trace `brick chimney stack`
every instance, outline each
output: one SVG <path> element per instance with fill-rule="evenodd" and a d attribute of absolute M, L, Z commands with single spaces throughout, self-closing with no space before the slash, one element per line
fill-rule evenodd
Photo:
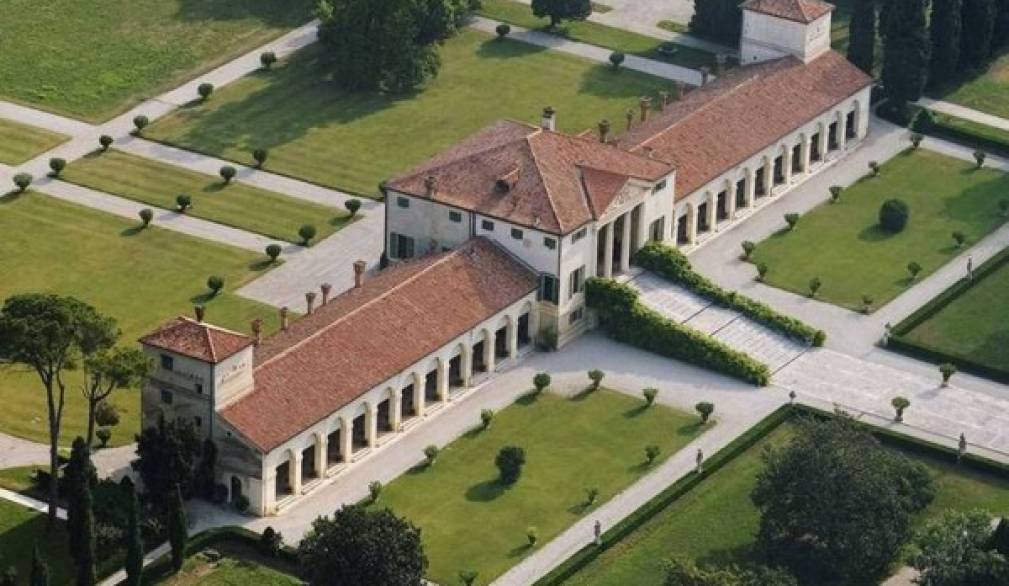
<path fill-rule="evenodd" d="M 437 192 L 437 179 L 434 175 L 430 175 L 425 178 L 424 183 L 426 193 L 427 197 L 434 197 Z"/>
<path fill-rule="evenodd" d="M 332 288 L 332 285 L 328 283 L 323 283 L 320 287 L 322 297 L 321 302 L 321 307 L 328 303 Z"/>
<path fill-rule="evenodd" d="M 280 314 L 280 327 L 282 331 L 287 331 L 289 326 L 289 308 L 286 306 L 280 308 L 279 312 Z"/>
<path fill-rule="evenodd" d="M 651 98 L 646 96 L 639 97 L 640 118 L 641 122 L 645 122 L 648 117 L 648 112 L 650 108 Z"/>
<path fill-rule="evenodd" d="M 305 295 L 307 310 L 307 315 L 311 315 L 313 313 L 316 294 L 313 290 L 305 293 Z"/>
<path fill-rule="evenodd" d="M 611 129 L 611 124 L 608 119 L 604 119 L 599 122 L 598 128 L 599 134 L 599 138 L 600 142 L 605 143 L 607 142 L 608 136 Z"/>
<path fill-rule="evenodd" d="M 724 73 L 725 67 L 727 60 L 727 56 L 721 52 L 716 55 L 716 75 L 720 76 Z"/>
<path fill-rule="evenodd" d="M 259 346 L 262 341 L 262 320 L 258 318 L 251 321 L 251 329 L 253 334 L 254 340 L 254 345 Z"/>
<path fill-rule="evenodd" d="M 705 66 L 701 66 L 699 69 L 701 73 L 701 87 L 706 86 L 709 80 L 710 72 L 709 67 Z"/>
<path fill-rule="evenodd" d="M 353 267 L 354 271 L 354 288 L 359 288 L 363 285 L 365 271 L 367 266 L 366 262 L 362 260 L 354 261 Z"/>
<path fill-rule="evenodd" d="M 556 131 L 556 110 L 550 106 L 546 106 L 542 112 L 541 125 L 542 128 L 550 131 Z"/>
<path fill-rule="evenodd" d="M 205 317 L 205 306 L 201 305 L 197 305 L 193 307 L 196 321 L 202 323 Z"/>
<path fill-rule="evenodd" d="M 663 90 L 659 92 L 660 99 L 659 104 L 659 109 L 663 110 L 665 106 L 669 105 L 671 100 L 671 95 L 669 91 Z"/>

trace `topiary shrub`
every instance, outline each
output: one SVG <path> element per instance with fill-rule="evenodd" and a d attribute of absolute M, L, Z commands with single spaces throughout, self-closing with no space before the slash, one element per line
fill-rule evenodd
<path fill-rule="evenodd" d="M 221 276 L 213 275 L 208 278 L 206 285 L 211 290 L 212 296 L 216 296 L 223 289 L 224 285 L 224 280 Z"/>
<path fill-rule="evenodd" d="M 354 218 L 360 209 L 362 204 L 361 200 L 354 198 L 352 198 L 345 201 L 344 205 L 349 214 L 351 218 Z"/>
<path fill-rule="evenodd" d="M 225 184 L 229 184 L 236 175 L 237 173 L 236 168 L 230 165 L 225 165 L 220 168 L 219 173 L 223 180 Z"/>
<path fill-rule="evenodd" d="M 823 330 L 816 330 L 813 336 L 812 343 L 813 347 L 821 347 L 824 345 L 826 338 L 826 332 Z"/>
<path fill-rule="evenodd" d="M 425 458 L 425 462 L 427 466 L 432 466 L 435 462 L 438 456 L 440 451 L 437 445 L 432 444 L 425 447 L 423 451 Z"/>
<path fill-rule="evenodd" d="M 459 577 L 464 586 L 473 586 L 479 574 L 477 571 L 471 569 L 467 569 L 459 572 Z"/>
<path fill-rule="evenodd" d="M 918 262 L 912 261 L 907 265 L 907 269 L 910 275 L 912 281 L 916 280 L 917 276 L 922 271 L 922 267 Z"/>
<path fill-rule="evenodd" d="M 150 122 L 148 117 L 144 115 L 139 115 L 134 117 L 133 122 L 135 128 L 134 133 L 135 135 L 140 136 L 143 130 L 148 126 Z"/>
<path fill-rule="evenodd" d="M 658 390 L 655 388 L 645 388 L 643 391 L 643 395 L 645 399 L 647 406 L 651 406 L 654 402 L 657 396 Z"/>
<path fill-rule="evenodd" d="M 283 541 L 282 534 L 273 529 L 272 526 L 268 526 L 261 535 L 259 543 L 260 547 L 260 552 L 268 557 L 276 557 L 280 553 Z"/>
<path fill-rule="evenodd" d="M 949 381 L 952 376 L 957 372 L 957 368 L 955 364 L 949 363 L 948 362 L 939 365 L 939 370 L 942 377 L 942 386 L 948 386 Z"/>
<path fill-rule="evenodd" d="M 373 503 L 377 502 L 380 496 L 383 489 L 383 484 L 379 481 L 375 480 L 368 484 L 369 498 L 370 502 Z"/>
<path fill-rule="evenodd" d="M 976 162 L 976 166 L 978 169 L 982 168 L 985 162 L 987 156 L 986 153 L 980 150 L 976 150 L 973 154 Z"/>
<path fill-rule="evenodd" d="M 29 188 L 33 181 L 33 175 L 26 173 L 17 173 L 12 179 L 15 186 L 16 186 L 19 193 L 23 193 Z"/>
<path fill-rule="evenodd" d="M 179 212 L 184 213 L 192 206 L 192 200 L 191 196 L 184 194 L 178 194 L 176 200 L 177 208 Z"/>
<path fill-rule="evenodd" d="M 645 450 L 645 454 L 646 460 L 647 465 L 651 466 L 659 455 L 660 454 L 660 450 L 659 446 L 653 444 L 646 446 Z"/>
<path fill-rule="evenodd" d="M 590 380 L 590 386 L 591 390 L 598 390 L 604 377 L 605 377 L 605 373 L 598 369 L 593 369 L 588 371 L 587 375 Z"/>
<path fill-rule="evenodd" d="M 748 240 L 741 243 L 741 247 L 743 251 L 743 255 L 742 256 L 743 260 L 748 260 L 757 246 L 754 242 Z"/>
<path fill-rule="evenodd" d="M 800 216 L 798 213 L 787 213 L 783 216 L 790 230 L 794 230 L 799 220 Z"/>
<path fill-rule="evenodd" d="M 215 88 L 213 84 L 209 83 L 202 83 L 198 86 L 197 91 L 201 99 L 205 101 L 210 98 L 213 93 Z"/>
<path fill-rule="evenodd" d="M 58 177 L 65 168 L 67 164 L 66 160 L 58 157 L 54 157 L 49 160 L 49 166 L 52 172 L 51 175 L 53 177 Z"/>
<path fill-rule="evenodd" d="M 305 224 L 300 228 L 298 233 L 302 240 L 302 246 L 308 246 L 315 237 L 317 233 L 316 227 L 310 224 Z"/>
<path fill-rule="evenodd" d="M 867 294 L 863 294 L 861 299 L 862 301 L 862 313 L 869 313 L 874 302 L 874 298 Z"/>
<path fill-rule="evenodd" d="M 154 213 L 150 208 L 145 208 L 140 210 L 138 214 L 141 221 L 141 228 L 145 228 L 149 226 L 153 219 Z"/>
<path fill-rule="evenodd" d="M 999 210 L 1004 217 L 1009 217 L 1009 199 L 1001 199 L 998 203 Z"/>
<path fill-rule="evenodd" d="M 917 150 L 922 142 L 924 137 L 922 133 L 916 132 L 912 132 L 909 136 L 909 140 L 912 145 L 912 149 Z"/>
<path fill-rule="evenodd" d="M 625 61 L 626 57 L 624 53 L 619 51 L 614 51 L 609 55 L 609 60 L 614 69 L 618 69 Z"/>
<path fill-rule="evenodd" d="M 274 243 L 266 246 L 265 252 L 271 263 L 276 262 L 282 252 L 282 247 L 278 244 Z"/>
<path fill-rule="evenodd" d="M 111 146 L 115 141 L 111 135 L 104 134 L 99 137 L 99 142 L 102 152 L 108 151 Z"/>
<path fill-rule="evenodd" d="M 595 504 L 598 499 L 600 493 L 599 489 L 595 487 L 585 489 L 586 497 L 586 501 L 585 503 L 587 507 Z"/>
<path fill-rule="evenodd" d="M 904 229 L 909 219 L 909 207 L 903 200 L 892 198 L 885 201 L 882 205 L 879 212 L 879 224 L 882 229 L 888 232 L 897 233 Z"/>
<path fill-rule="evenodd" d="M 551 383 L 551 376 L 547 373 L 541 372 L 536 374 L 533 378 L 533 384 L 536 392 L 540 393 L 548 387 Z"/>
<path fill-rule="evenodd" d="M 867 164 L 870 170 L 873 177 L 878 177 L 880 173 L 881 169 L 879 163 L 876 161 L 871 161 Z"/>
<path fill-rule="evenodd" d="M 501 448 L 495 459 L 495 465 L 499 471 L 499 482 L 505 485 L 513 485 L 519 478 L 523 467 L 526 461 L 524 451 L 521 447 L 510 445 Z"/>
<path fill-rule="evenodd" d="M 695 409 L 698 413 L 701 419 L 701 424 L 706 424 L 714 411 L 715 407 L 713 403 L 705 401 L 701 401 L 703 402 L 699 402 L 695 405 Z"/>
<path fill-rule="evenodd" d="M 962 248 L 966 240 L 966 236 L 963 232 L 959 231 L 955 231 L 951 234 L 957 248 Z"/>
<path fill-rule="evenodd" d="M 809 295 L 812 298 L 816 296 L 819 290 L 822 286 L 822 282 L 819 277 L 815 277 L 811 279 L 808 285 Z"/>
<path fill-rule="evenodd" d="M 891 404 L 895 411 L 895 416 L 894 421 L 898 423 L 903 421 L 903 411 L 910 406 L 910 401 L 906 398 L 902 396 L 897 396 L 892 399 Z"/>
<path fill-rule="evenodd" d="M 267 149 L 255 149 L 252 154 L 254 160 L 255 160 L 257 169 L 261 169 L 264 165 L 267 159 L 268 159 L 269 153 Z"/>
<path fill-rule="evenodd" d="M 843 191 L 843 187 L 838 185 L 834 185 L 829 188 L 831 200 L 830 199 L 831 203 L 836 203 L 838 202 Z"/>
<path fill-rule="evenodd" d="M 265 51 L 260 56 L 260 62 L 264 69 L 270 70 L 277 61 L 277 55 L 272 51 Z"/>
<path fill-rule="evenodd" d="M 99 447 L 104 448 L 106 447 L 111 437 L 112 433 L 110 429 L 106 427 L 103 427 L 96 430 L 95 435 L 100 443 Z"/>
<path fill-rule="evenodd" d="M 769 270 L 768 264 L 762 262 L 757 265 L 757 281 L 763 282 Z"/>
<path fill-rule="evenodd" d="M 511 26 L 506 23 L 501 23 L 496 26 L 495 31 L 498 37 L 499 38 L 503 38 L 510 34 L 511 30 Z"/>
<path fill-rule="evenodd" d="M 491 425 L 495 414 L 492 409 L 483 409 L 480 413 L 481 424 L 483 429 L 488 429 Z"/>
<path fill-rule="evenodd" d="M 538 540 L 538 531 L 535 527 L 531 526 L 527 528 L 526 534 L 528 543 L 530 547 L 534 547 Z"/>

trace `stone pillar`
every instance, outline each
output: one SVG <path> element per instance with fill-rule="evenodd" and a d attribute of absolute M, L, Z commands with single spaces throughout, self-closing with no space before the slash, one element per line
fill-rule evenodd
<path fill-rule="evenodd" d="M 470 387 L 472 383 L 473 365 L 473 356 L 472 349 L 468 344 L 464 344 L 462 348 L 461 357 L 461 370 L 462 386 L 466 388 Z"/>
<path fill-rule="evenodd" d="M 484 361 L 488 373 L 493 373 L 495 369 L 496 356 L 495 347 L 495 334 L 490 330 L 485 330 L 484 350 Z"/>
<path fill-rule="evenodd" d="M 300 495 L 302 488 L 301 480 L 302 472 L 302 453 L 298 450 L 291 450 L 289 469 L 289 482 L 291 489 L 292 495 Z"/>
<path fill-rule="evenodd" d="M 438 358 L 437 367 L 437 378 L 436 391 L 440 402 L 446 402 L 448 398 L 449 386 L 448 362 Z"/>
<path fill-rule="evenodd" d="M 339 440 L 341 443 L 341 452 L 344 462 L 346 463 L 350 462 L 353 455 L 353 420 L 342 417 L 340 419 L 340 431 Z"/>
<path fill-rule="evenodd" d="M 706 195 L 708 204 L 706 209 L 707 221 L 709 232 L 713 232 L 716 230 L 717 218 L 717 195 L 709 191 Z"/>
<path fill-rule="evenodd" d="M 687 206 L 688 245 L 692 246 L 696 244 L 697 240 L 697 214 L 696 209 L 693 204 Z"/>
<path fill-rule="evenodd" d="M 509 317 L 506 333 L 508 352 L 509 358 L 513 359 L 517 358 L 518 352 L 518 319 Z"/>
<path fill-rule="evenodd" d="M 838 139 L 839 150 L 843 150 L 846 148 L 847 134 L 846 130 L 847 120 L 846 114 L 843 111 L 839 112 L 837 117 Z"/>
<path fill-rule="evenodd" d="M 735 217 L 736 207 L 736 184 L 730 180 L 726 180 L 725 190 L 727 201 L 726 199 L 728 221 L 732 221 Z"/>
<path fill-rule="evenodd" d="M 770 196 L 773 188 L 774 172 L 774 168 L 773 159 L 766 156 L 764 164 L 764 172 L 763 176 L 764 186 L 764 191 L 766 196 Z"/>
<path fill-rule="evenodd" d="M 631 212 L 626 212 L 621 216 L 623 217 L 622 234 L 622 241 L 620 259 L 620 268 L 622 273 L 627 273 L 629 269 L 632 229 L 632 223 Z"/>
<path fill-rule="evenodd" d="M 752 168 L 747 167 L 745 170 L 744 187 L 745 206 L 751 209 L 754 205 L 755 195 L 755 173 Z"/>
<path fill-rule="evenodd" d="M 801 161 L 800 162 L 802 173 L 810 173 L 811 155 L 811 137 L 807 137 L 803 134 L 800 152 Z"/>
<path fill-rule="evenodd" d="M 402 388 L 392 389 L 390 393 L 390 420 L 391 426 L 394 432 L 399 432 L 402 422 Z"/>
<path fill-rule="evenodd" d="M 823 123 L 821 126 L 821 130 L 819 134 L 819 149 L 821 160 L 821 162 L 826 160 L 828 150 L 829 124 Z"/>
<path fill-rule="evenodd" d="M 423 375 L 418 372 L 412 373 L 413 381 L 414 406 L 417 417 L 421 417 L 424 415 L 426 399 L 424 386 L 425 380 Z"/>
<path fill-rule="evenodd" d="M 613 229 L 615 225 L 611 222 L 605 226 L 604 260 L 603 258 L 604 266 L 603 276 L 606 278 L 611 278 L 613 274 L 613 261 L 614 239 Z"/>
<path fill-rule="evenodd" d="M 328 438 L 326 432 L 317 432 L 316 436 L 315 459 L 315 465 L 316 473 L 319 478 L 324 478 L 328 464 L 327 454 L 328 452 Z"/>
<path fill-rule="evenodd" d="M 649 225 L 646 217 L 644 204 L 640 204 L 635 208 L 638 212 L 638 223 L 637 237 L 635 240 L 634 252 L 635 252 L 641 248 L 647 243 L 650 236 L 649 231 Z M 631 216 L 633 219 L 633 214 Z"/>
<path fill-rule="evenodd" d="M 373 449 L 376 445 L 377 435 L 377 408 L 370 403 L 365 403 L 365 433 L 367 446 Z"/>
<path fill-rule="evenodd" d="M 791 181 L 792 175 L 792 148 L 786 145 L 783 149 L 782 161 L 783 165 L 783 169 L 784 185 L 788 185 Z"/>

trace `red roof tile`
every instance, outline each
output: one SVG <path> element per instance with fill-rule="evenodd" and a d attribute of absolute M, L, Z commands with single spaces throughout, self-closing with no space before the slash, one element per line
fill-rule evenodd
<path fill-rule="evenodd" d="M 818 0 L 749 0 L 740 6 L 744 9 L 803 23 L 810 23 L 834 10 L 834 5 Z"/>
<path fill-rule="evenodd" d="M 219 413 L 225 420 L 265 453 L 397 374 L 536 289 L 537 276 L 494 243 L 477 237 L 455 250 L 423 258 L 391 268 L 330 301 L 318 311 L 293 323 L 288 331 L 278 333 L 265 340 L 256 351 L 255 389 Z"/>
<path fill-rule="evenodd" d="M 616 187 L 609 185 L 605 190 L 611 198 L 631 178 L 656 181 L 673 171 L 668 164 L 604 144 L 587 136 L 571 136 L 512 121 L 499 121 L 454 146 L 405 175 L 390 181 L 388 187 L 400 192 L 440 202 L 552 233 L 565 234 L 576 229 L 605 212 L 606 198 L 586 194 L 582 173 L 593 169 L 609 175 L 608 183 L 620 183 Z M 430 176 L 435 180 L 435 192 L 429 197 L 426 182 Z"/>
<path fill-rule="evenodd" d="M 618 144 L 630 150 L 642 152 L 650 148 L 659 159 L 670 161 L 677 169 L 676 190 L 678 199 L 687 196 L 715 178 L 775 143 L 811 120 L 846 100 L 872 83 L 872 79 L 836 52 L 830 51 L 806 64 L 792 56 L 735 69 L 710 84 L 687 93 L 684 97 L 619 139 Z"/>
<path fill-rule="evenodd" d="M 213 364 L 219 363 L 251 345 L 254 341 L 251 337 L 206 323 L 199 322 L 187 317 L 179 317 L 140 339 L 141 343 Z"/>

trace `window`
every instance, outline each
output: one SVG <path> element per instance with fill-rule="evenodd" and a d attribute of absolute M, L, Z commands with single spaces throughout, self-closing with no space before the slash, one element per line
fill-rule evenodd
<path fill-rule="evenodd" d="M 557 243 L 555 239 L 551 237 L 544 237 L 544 245 L 547 248 L 552 250 L 556 248 Z"/>
<path fill-rule="evenodd" d="M 199 416 L 195 416 L 194 419 L 195 427 L 200 428 L 202 427 L 202 418 Z"/>
<path fill-rule="evenodd" d="M 511 235 L 513 239 L 520 240 L 522 240 L 524 235 L 522 230 L 517 228 L 513 228 L 511 231 Z"/>
<path fill-rule="evenodd" d="M 570 272 L 569 283 L 569 296 L 572 297 L 584 289 L 585 273 L 585 267 L 584 265 Z"/>
<path fill-rule="evenodd" d="M 487 220 L 483 220 L 481 224 L 483 230 L 489 231 L 493 231 L 495 227 L 495 225 L 493 221 Z"/>
<path fill-rule="evenodd" d="M 449 211 L 449 220 L 455 223 L 458 223 L 462 221 L 462 214 L 457 211 Z"/>
<path fill-rule="evenodd" d="M 587 229 L 583 228 L 573 234 L 571 239 L 572 243 L 577 242 L 582 239 L 587 235 Z"/>
<path fill-rule="evenodd" d="M 568 319 L 569 325 L 573 325 L 582 320 L 584 313 L 584 308 L 580 307 L 579 308 L 571 312 Z"/>
<path fill-rule="evenodd" d="M 558 280 L 555 276 L 547 274 L 542 274 L 540 280 L 539 300 L 557 304 L 558 301 L 559 293 L 559 284 Z"/>
<path fill-rule="evenodd" d="M 174 367 L 174 358 L 168 355 L 162 354 L 160 357 L 161 368 L 165 370 L 172 371 Z"/>
<path fill-rule="evenodd" d="M 390 258 L 412 258 L 414 255 L 414 239 L 397 233 L 390 233 L 389 254 Z"/>
<path fill-rule="evenodd" d="M 655 193 L 660 191 L 664 189 L 667 185 L 667 180 L 664 179 L 660 181 L 653 187 L 653 193 Z"/>
<path fill-rule="evenodd" d="M 195 392 L 199 394 L 203 394 L 203 387 L 202 383 L 195 383 Z"/>
<path fill-rule="evenodd" d="M 401 208 L 409 208 L 410 206 L 410 202 L 408 198 L 400 196 L 401 197 L 397 197 L 397 206 Z"/>
<path fill-rule="evenodd" d="M 171 405 L 173 402 L 173 395 L 170 391 L 162 389 L 160 393 L 161 402 L 167 405 Z"/>

